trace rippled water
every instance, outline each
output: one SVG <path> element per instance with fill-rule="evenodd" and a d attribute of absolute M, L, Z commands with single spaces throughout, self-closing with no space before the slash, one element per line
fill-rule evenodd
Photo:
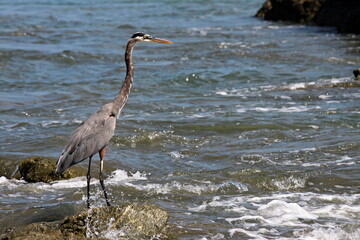
<path fill-rule="evenodd" d="M 141 31 L 174 41 L 172 45 L 150 44 L 138 44 L 134 52 L 135 76 L 133 90 L 120 118 L 115 134 L 110 143 L 105 162 L 108 189 L 112 204 L 130 203 L 155 204 L 170 213 L 170 222 L 183 229 L 180 239 L 360 239 L 360 233 L 359 122 L 360 104 L 360 83 L 353 80 L 351 71 L 360 66 L 360 40 L 358 36 L 337 34 L 334 29 L 283 23 L 265 22 L 252 17 L 264 0 L 248 1 L 125 1 L 41 1 L 16 0 L 0 4 L 0 89 L 1 132 L 0 223 L 1 229 L 33 222 L 57 220 L 85 209 L 86 177 L 46 184 L 30 184 L 10 178 L 17 165 L 24 157 L 37 155 L 57 158 L 74 128 L 104 103 L 113 99 L 124 78 L 123 52 L 127 40 L 134 32 Z M 98 182 L 93 178 L 92 187 L 94 206 L 105 205 Z M 93 169 L 95 177 L 99 169 L 98 161 L 94 161 Z M 80 167 L 88 168 L 85 161 Z"/>

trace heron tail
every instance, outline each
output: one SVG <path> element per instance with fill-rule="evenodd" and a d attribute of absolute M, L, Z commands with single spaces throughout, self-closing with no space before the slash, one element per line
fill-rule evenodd
<path fill-rule="evenodd" d="M 68 154 L 67 152 L 63 152 L 59 158 L 56 164 L 56 172 L 57 174 L 61 174 L 68 168 L 72 165 L 73 165 L 71 159 L 68 158 Z"/>

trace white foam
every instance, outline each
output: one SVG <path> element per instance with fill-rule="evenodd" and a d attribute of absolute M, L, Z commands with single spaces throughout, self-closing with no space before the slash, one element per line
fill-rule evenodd
<path fill-rule="evenodd" d="M 216 94 L 225 96 L 229 94 L 225 91 L 217 91 Z"/>
<path fill-rule="evenodd" d="M 299 177 L 291 176 L 290 177 L 286 177 L 279 179 L 274 179 L 272 180 L 272 184 L 277 187 L 278 190 L 287 190 L 299 188 L 304 188 L 307 180 L 308 178 L 304 176 Z"/>
<path fill-rule="evenodd" d="M 330 62 L 337 63 L 344 62 L 344 59 L 342 58 L 333 57 L 329 57 L 325 59 L 328 60 Z"/>
<path fill-rule="evenodd" d="M 230 47 L 234 47 L 246 49 L 250 49 L 250 45 L 249 47 L 246 43 L 242 42 L 222 42 L 219 44 L 219 48 L 226 49 Z"/>
<path fill-rule="evenodd" d="M 292 153 L 307 152 L 317 151 L 316 150 L 316 148 L 312 147 L 314 148 L 304 148 L 296 150 L 290 151 L 288 152 Z"/>
<path fill-rule="evenodd" d="M 86 187 L 87 185 L 86 177 L 76 177 L 78 178 L 74 178 L 66 180 L 55 181 L 51 183 L 33 183 L 31 184 L 33 188 L 35 188 L 43 190 L 49 190 L 68 189 L 75 188 L 79 189 L 83 187 Z M 96 179 L 93 178 L 91 181 L 91 184 L 95 184 Z"/>
<path fill-rule="evenodd" d="M 208 113 L 195 113 L 197 114 L 193 114 L 186 117 L 188 118 L 192 118 L 190 119 L 199 118 L 206 118 L 211 116 L 214 114 Z"/>
<path fill-rule="evenodd" d="M 312 82 L 310 83 L 299 83 L 289 84 L 287 87 L 287 89 L 291 90 L 295 90 L 304 89 L 308 86 L 310 85 L 314 85 L 316 83 Z"/>
<path fill-rule="evenodd" d="M 306 219 L 313 220 L 318 218 L 318 216 L 310 213 L 296 203 L 288 203 L 284 201 L 278 200 L 273 200 L 265 205 L 261 206 L 258 210 L 259 214 L 265 218 L 266 218 L 268 222 L 271 222 L 276 225 L 299 225 L 293 222 L 300 219 Z"/>
<path fill-rule="evenodd" d="M 342 157 L 342 158 L 335 161 L 336 165 L 352 165 L 356 163 L 354 161 L 350 161 L 354 159 L 346 155 Z"/>
<path fill-rule="evenodd" d="M 18 186 L 22 186 L 27 183 L 23 180 L 12 179 L 8 179 L 4 176 L 1 176 L 0 179 L 0 186 L 7 187 L 5 188 L 12 189 L 17 188 Z"/>
<path fill-rule="evenodd" d="M 347 82 L 351 81 L 351 78 L 347 77 L 343 77 L 345 78 L 334 78 L 321 80 L 319 80 L 324 82 L 326 83 L 330 83 L 335 84 Z"/>
<path fill-rule="evenodd" d="M 334 96 L 326 94 L 324 95 L 319 95 L 318 97 L 323 100 L 326 99 L 332 98 Z"/>
<path fill-rule="evenodd" d="M 202 204 L 196 207 L 189 207 L 188 210 L 192 212 L 203 212 L 207 209 L 208 205 L 206 202 L 203 202 Z"/>
<path fill-rule="evenodd" d="M 257 107 L 253 109 L 260 112 L 277 112 L 286 113 L 301 112 L 305 112 L 311 110 L 317 109 L 321 109 L 321 107 L 319 106 L 310 107 L 306 106 L 295 106 L 287 107 L 283 106 L 279 108 L 267 107 Z"/>
<path fill-rule="evenodd" d="M 129 173 L 123 170 L 120 169 L 113 171 L 111 175 L 106 181 L 107 184 L 113 184 L 113 185 L 126 183 L 130 182 L 143 180 L 147 180 L 146 174 L 142 173 L 141 174 L 138 170 L 136 173 Z"/>
<path fill-rule="evenodd" d="M 291 83 L 281 88 L 284 89 L 286 89 L 294 91 L 297 90 L 302 90 L 311 87 L 320 87 L 326 85 L 324 86 L 331 84 L 336 84 L 343 83 L 347 82 L 352 81 L 351 78 L 348 77 L 344 78 L 340 78 L 322 79 L 317 80 L 319 81 L 313 82 L 304 83 L 306 82 L 295 83 Z M 321 97 L 327 98 L 327 95 L 321 95 Z"/>
<path fill-rule="evenodd" d="M 336 164 L 337 166 L 346 165 L 355 165 L 357 164 L 355 160 L 354 162 L 354 159 L 348 156 L 343 156 L 343 157 L 337 160 L 333 161 L 334 160 L 326 161 L 317 162 L 307 163 L 303 163 L 302 166 L 307 167 L 311 167 L 315 166 L 318 167 L 322 165 L 332 165 Z M 295 150 L 294 152 L 296 152 Z"/>
<path fill-rule="evenodd" d="M 6 177 L 2 176 L 0 178 L 0 185 L 4 185 L 8 183 L 8 179 Z"/>
<path fill-rule="evenodd" d="M 45 183 L 41 182 L 35 183 L 28 183 L 22 180 L 10 179 L 10 180 L 3 176 L 0 176 L 0 186 L 5 186 L 12 189 L 26 186 L 29 189 L 36 191 L 43 190 L 52 191 L 56 191 L 60 189 L 69 189 L 74 188 L 79 189 L 87 186 L 87 181 L 85 176 L 64 180 L 55 181 L 50 183 Z M 105 180 L 107 184 L 124 184 L 130 182 L 143 180 L 147 180 L 146 174 L 138 172 L 134 173 L 129 173 L 123 170 L 114 170 L 109 178 Z M 92 178 L 90 183 L 91 185 L 98 184 L 100 181 L 96 178 Z"/>
<path fill-rule="evenodd" d="M 176 181 L 172 181 L 164 184 L 156 183 L 148 183 L 139 185 L 137 184 L 128 184 L 128 186 L 131 186 L 139 190 L 149 192 L 160 194 L 166 194 L 178 192 L 186 192 L 200 195 L 206 192 L 215 192 L 225 187 L 231 186 L 235 186 L 240 192 L 247 191 L 247 186 L 241 183 L 226 182 L 219 184 L 214 184 L 209 181 L 205 181 L 201 183 L 195 184 L 194 183 L 190 184 L 181 183 Z"/>
<path fill-rule="evenodd" d="M 275 236 L 279 234 L 277 229 L 287 229 L 294 234 L 285 238 L 276 238 L 279 239 L 342 239 L 357 240 L 360 232 L 357 228 L 360 218 L 360 206 L 358 201 L 360 194 L 322 194 L 307 192 L 309 193 L 287 193 L 247 198 L 246 196 L 240 197 L 215 196 L 212 200 L 193 207 L 188 210 L 197 212 L 209 211 L 209 208 L 216 208 L 210 211 L 223 212 L 231 211 L 233 215 L 237 213 L 238 217 L 219 217 L 234 227 L 229 230 L 230 237 L 238 237 L 260 239 L 268 239 L 269 236 Z M 323 238 L 318 238 L 323 231 L 328 231 L 332 231 L 333 238 L 331 238 L 331 234 Z"/>
<path fill-rule="evenodd" d="M 279 96 L 280 99 L 287 100 L 293 100 L 292 97 L 285 95 L 281 95 L 283 96 Z"/>
<path fill-rule="evenodd" d="M 65 125 L 65 122 L 55 121 L 56 120 L 52 121 L 41 121 L 41 126 L 43 127 L 47 127 L 53 125 L 57 125 L 62 124 L 60 125 Z"/>
<path fill-rule="evenodd" d="M 345 230 L 338 227 L 318 227 L 320 228 L 315 228 L 315 229 L 308 233 L 298 233 L 296 230 L 294 233 L 298 238 L 296 239 L 305 240 L 352 240 L 356 240 L 360 239 L 360 229 L 349 230 Z"/>
<path fill-rule="evenodd" d="M 171 153 L 170 151 L 170 156 L 175 159 L 179 159 L 184 157 L 186 155 L 184 155 L 177 151 L 172 151 Z"/>

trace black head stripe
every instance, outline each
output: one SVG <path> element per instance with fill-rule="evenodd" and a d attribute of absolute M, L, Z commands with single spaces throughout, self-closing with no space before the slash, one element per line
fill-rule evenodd
<path fill-rule="evenodd" d="M 145 34 L 141 32 L 138 32 L 134 34 L 131 38 L 141 37 L 145 36 Z"/>

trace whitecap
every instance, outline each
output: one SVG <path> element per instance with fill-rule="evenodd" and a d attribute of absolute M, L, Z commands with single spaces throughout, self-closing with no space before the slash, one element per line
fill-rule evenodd
<path fill-rule="evenodd" d="M 229 94 L 225 91 L 217 91 L 216 94 L 225 96 Z"/>
<path fill-rule="evenodd" d="M 213 114 L 209 113 L 196 113 L 198 114 L 193 114 L 186 117 L 189 118 L 193 118 L 191 119 L 196 118 L 204 118 L 209 117 Z"/>
<path fill-rule="evenodd" d="M 300 225 L 294 222 L 300 219 L 314 220 L 318 218 L 318 216 L 307 211 L 296 203 L 288 203 L 284 201 L 278 200 L 273 200 L 265 205 L 261 206 L 258 210 L 259 214 L 265 218 L 271 223 L 277 225 Z M 304 224 L 299 224 L 302 225 Z"/>
<path fill-rule="evenodd" d="M 139 190 L 149 192 L 160 194 L 167 194 L 177 192 L 186 192 L 200 195 L 206 192 L 215 192 L 221 189 L 230 185 L 235 186 L 240 192 L 247 191 L 247 186 L 240 183 L 230 182 L 226 182 L 219 184 L 214 184 L 209 181 L 205 181 L 199 184 L 193 184 L 187 183 L 189 184 L 181 183 L 176 181 L 172 181 L 164 184 L 157 183 L 137 184 L 128 184 L 126 185 L 131 186 Z"/>
<path fill-rule="evenodd" d="M 113 171 L 111 175 L 106 181 L 107 184 L 121 184 L 130 182 L 143 180 L 147 180 L 146 174 L 142 173 L 138 171 L 134 173 L 129 173 L 123 170 L 120 169 Z"/>
<path fill-rule="evenodd" d="M 0 179 L 0 186 L 7 187 L 5 188 L 12 189 L 17 188 L 18 186 L 22 186 L 27 183 L 23 180 L 12 179 L 8 179 L 4 176 L 1 176 Z"/>
<path fill-rule="evenodd" d="M 188 210 L 192 212 L 204 212 L 206 209 L 208 205 L 206 202 L 204 202 L 200 205 L 195 207 L 189 207 Z"/>
<path fill-rule="evenodd" d="M 338 227 L 332 226 L 320 226 L 307 233 L 305 233 L 298 231 L 294 231 L 294 235 L 298 238 L 296 239 L 305 240 L 342 240 L 347 239 L 352 240 L 356 240 L 360 239 L 360 229 L 345 230 Z"/>
<path fill-rule="evenodd" d="M 171 153 L 170 151 L 170 156 L 175 159 L 179 159 L 184 157 L 186 155 L 184 155 L 177 151 L 172 151 Z"/>
<path fill-rule="evenodd" d="M 279 108 L 267 107 L 258 107 L 254 108 L 255 111 L 264 112 L 275 112 L 288 113 L 301 112 L 305 112 L 311 110 L 317 109 L 321 109 L 321 107 L 319 106 L 310 107 L 304 106 L 295 106 L 287 107 L 283 106 Z"/>
<path fill-rule="evenodd" d="M 324 95 L 319 95 L 318 98 L 324 100 L 324 99 L 328 99 L 334 97 L 331 95 L 326 94 Z"/>
<path fill-rule="evenodd" d="M 272 184 L 279 190 L 288 190 L 300 188 L 304 188 L 307 180 L 308 178 L 305 176 L 300 176 L 298 177 L 292 176 L 288 177 L 286 177 L 279 179 L 274 179 L 272 180 Z"/>

